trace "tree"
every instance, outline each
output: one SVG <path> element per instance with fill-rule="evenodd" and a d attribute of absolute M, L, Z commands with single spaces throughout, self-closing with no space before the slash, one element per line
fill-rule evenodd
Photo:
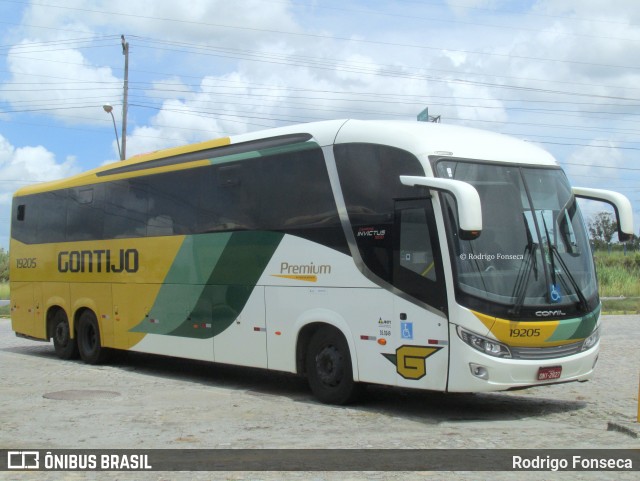
<path fill-rule="evenodd" d="M 9 279 L 9 253 L 4 250 L 4 248 L 0 248 L 0 282 L 7 282 Z"/>
<path fill-rule="evenodd" d="M 603 211 L 598 213 L 588 223 L 588 228 L 590 237 L 596 248 L 601 248 L 606 247 L 611 244 L 611 241 L 614 235 L 617 231 L 617 223 L 610 212 Z"/>

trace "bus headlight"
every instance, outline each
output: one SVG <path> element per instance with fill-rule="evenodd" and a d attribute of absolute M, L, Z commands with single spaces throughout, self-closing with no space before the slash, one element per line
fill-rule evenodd
<path fill-rule="evenodd" d="M 460 338 L 466 343 L 477 350 L 493 357 L 508 358 L 512 357 L 509 348 L 505 345 L 495 340 L 489 339 L 472 332 L 466 330 L 459 326 L 457 328 L 457 332 Z"/>
<path fill-rule="evenodd" d="M 599 341 L 600 333 L 599 334 L 600 329 L 598 326 L 589 337 L 585 339 L 581 348 L 581 352 L 589 349 L 593 347 Z"/>

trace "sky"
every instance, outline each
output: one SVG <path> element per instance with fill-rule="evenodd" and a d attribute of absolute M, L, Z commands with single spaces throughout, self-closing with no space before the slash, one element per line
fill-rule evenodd
<path fill-rule="evenodd" d="M 636 0 L 233 0 L 191 0 L 187 3 L 165 0 L 0 0 L 0 248 L 9 249 L 10 199 L 18 187 L 64 177 L 119 160 L 114 128 L 122 135 L 124 61 L 121 34 L 129 44 L 128 99 L 126 156 L 223 136 L 312 121 L 340 118 L 413 120 L 426 107 L 444 123 L 470 126 L 511 135 L 539 145 L 555 156 L 574 185 L 616 190 L 628 196 L 634 208 L 636 234 L 640 225 L 640 36 L 640 3 Z M 589 203 L 582 205 L 587 220 L 603 207 Z M 113 106 L 114 119 L 102 109 L 105 103 Z"/>

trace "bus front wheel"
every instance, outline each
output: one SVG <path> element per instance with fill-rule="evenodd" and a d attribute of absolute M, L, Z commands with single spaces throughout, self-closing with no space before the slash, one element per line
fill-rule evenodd
<path fill-rule="evenodd" d="M 68 320 L 66 315 L 63 310 L 58 310 L 54 315 L 51 326 L 52 330 L 50 331 L 52 335 L 54 348 L 57 356 L 61 359 L 65 360 L 76 359 L 79 353 L 76 339 L 71 338 Z"/>
<path fill-rule="evenodd" d="M 92 311 L 86 310 L 80 316 L 77 327 L 77 340 L 80 356 L 85 363 L 92 364 L 99 364 L 105 361 L 109 350 L 101 346 L 101 340 L 98 321 Z"/>
<path fill-rule="evenodd" d="M 354 382 L 351 358 L 346 340 L 340 331 L 331 327 L 322 327 L 312 336 L 308 349 L 306 359 L 306 371 L 310 388 L 317 399 L 324 403 L 331 404 L 346 404 L 356 399 L 359 389 L 358 383 Z"/>

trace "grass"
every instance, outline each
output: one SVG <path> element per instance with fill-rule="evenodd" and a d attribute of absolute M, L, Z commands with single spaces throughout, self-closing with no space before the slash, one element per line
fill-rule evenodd
<path fill-rule="evenodd" d="M 603 297 L 640 297 L 640 253 L 631 253 L 625 256 L 621 253 L 596 252 L 594 256 L 600 285 L 600 295 Z"/>
<path fill-rule="evenodd" d="M 0 285 L 0 300 L 9 299 L 10 295 L 9 282 L 2 282 Z M 10 317 L 10 305 L 0 306 L 0 318 Z"/>
<path fill-rule="evenodd" d="M 603 299 L 603 313 L 608 314 L 640 314 L 640 252 L 631 252 L 625 255 L 621 252 L 615 252 L 597 251 L 594 255 L 599 283 L 600 295 Z"/>
<path fill-rule="evenodd" d="M 609 298 L 602 300 L 602 310 L 603 314 L 615 315 L 618 314 L 640 314 L 640 298 L 627 298 L 615 299 Z"/>

